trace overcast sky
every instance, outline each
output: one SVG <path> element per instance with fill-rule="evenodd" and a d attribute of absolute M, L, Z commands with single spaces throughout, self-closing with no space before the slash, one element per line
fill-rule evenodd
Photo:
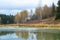
<path fill-rule="evenodd" d="M 41 4 L 40 4 L 41 6 L 44 6 L 45 4 L 49 6 L 51 6 L 52 4 L 54 2 L 55 5 L 57 5 L 58 0 L 0 0 L 0 15 L 2 12 L 3 14 L 10 14 L 10 13 L 14 15 L 17 12 L 24 9 L 33 9 L 39 6 L 39 1 Z M 41 1 L 41 2 L 40 2 Z"/>

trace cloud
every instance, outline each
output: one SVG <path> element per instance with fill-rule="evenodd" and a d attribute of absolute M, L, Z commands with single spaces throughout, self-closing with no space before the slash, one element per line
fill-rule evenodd
<path fill-rule="evenodd" d="M 42 0 L 42 2 L 38 0 L 0 0 L 0 14 L 5 14 L 9 15 L 10 14 L 14 15 L 18 12 L 24 9 L 26 9 L 30 10 L 39 6 L 39 4 L 39 2 L 41 6 L 42 5 L 42 6 L 46 4 L 49 6 L 51 6 L 54 1 L 55 6 L 56 5 L 57 5 L 58 0 Z M 42 3 L 42 4 L 41 4 L 41 3 Z"/>
<path fill-rule="evenodd" d="M 38 4 L 38 0 L 0 0 L 0 9 L 15 9 L 28 8 L 32 8 L 37 6 Z"/>
<path fill-rule="evenodd" d="M 53 3 L 57 6 L 57 4 L 58 0 L 42 0 L 42 5 L 44 6 L 45 5 L 52 6 L 52 2 Z"/>
<path fill-rule="evenodd" d="M 16 15 L 18 11 L 19 12 L 23 11 L 24 10 L 20 10 L 16 9 L 17 10 L 13 9 L 15 10 L 0 10 L 0 14 L 4 14 L 8 15 L 12 14 L 10 15 Z M 31 9 L 26 9 L 29 13 L 30 15 Z M 32 10 L 34 14 L 35 8 L 34 7 Z"/>
<path fill-rule="evenodd" d="M 31 8 L 35 8 L 40 5 L 38 5 L 39 3 L 39 0 L 0 0 L 0 9 L 26 9 Z M 57 1 L 59 0 L 42 0 L 42 2 L 40 2 L 40 3 L 42 6 L 46 4 L 49 6 L 51 6 L 54 1 L 55 5 L 57 5 Z M 42 3 L 43 4 L 41 4 L 41 3 Z"/>

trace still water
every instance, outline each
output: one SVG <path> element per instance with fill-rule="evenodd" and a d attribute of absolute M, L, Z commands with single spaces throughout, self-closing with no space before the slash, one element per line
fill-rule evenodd
<path fill-rule="evenodd" d="M 1 35 L 0 38 L 0 40 L 37 40 L 36 37 L 36 35 L 35 34 L 29 35 L 30 36 L 26 39 L 22 37 L 16 35 L 16 33 L 12 33 L 12 34 Z M 30 38 L 33 36 L 31 35 L 34 35 L 34 39 Z"/>
<path fill-rule="evenodd" d="M 26 35 L 26 32 L 25 35 L 24 35 L 24 33 L 21 34 L 20 32 L 20 35 L 19 34 L 17 35 L 17 33 L 11 33 L 12 34 L 0 35 L 0 40 L 60 40 L 60 34 L 55 34 L 55 33 L 45 33 L 45 32 L 44 33 L 41 33 L 41 32 L 40 33 L 29 33 Z M 23 36 L 21 36 L 22 34 Z M 26 37 L 27 35 L 28 37 Z M 24 36 L 25 36 L 25 37 Z"/>
<path fill-rule="evenodd" d="M 14 33 L 12 34 L 8 34 L 0 36 L 0 40 L 25 40 L 23 38 L 19 37 Z"/>
<path fill-rule="evenodd" d="M 34 29 L 33 27 L 32 29 L 28 28 L 27 29 L 24 28 L 24 29 L 5 29 L 3 30 L 4 32 L 1 33 L 4 33 L 6 31 L 10 32 L 10 33 L 5 34 L 4 35 L 2 34 L 2 35 L 0 35 L 0 40 L 60 40 L 60 29 L 59 30 L 58 29 Z M 2 31 L 2 29 L 0 29 L 0 31 Z M 6 30 L 4 31 L 4 30 Z M 12 30 L 10 31 L 10 30 Z M 11 32 L 12 31 L 12 33 Z M 9 31 L 8 30 L 9 30 Z M 15 30 L 15 31 L 14 30 Z M 14 31 L 14 32 L 13 32 Z"/>

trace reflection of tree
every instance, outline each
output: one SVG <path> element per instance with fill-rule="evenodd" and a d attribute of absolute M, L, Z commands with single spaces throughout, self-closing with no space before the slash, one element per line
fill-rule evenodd
<path fill-rule="evenodd" d="M 9 31 L 10 32 L 6 31 L 0 31 L 0 36 L 2 35 L 11 34 L 15 32 Z"/>

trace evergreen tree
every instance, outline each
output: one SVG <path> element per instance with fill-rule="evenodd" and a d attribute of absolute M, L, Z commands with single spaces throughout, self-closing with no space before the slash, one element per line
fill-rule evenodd
<path fill-rule="evenodd" d="M 50 15 L 55 16 L 55 11 L 56 13 L 54 2 L 52 5 L 52 14 Z"/>
<path fill-rule="evenodd" d="M 56 20 L 59 19 L 60 19 L 60 0 L 58 2 L 58 4 L 56 16 Z"/>

